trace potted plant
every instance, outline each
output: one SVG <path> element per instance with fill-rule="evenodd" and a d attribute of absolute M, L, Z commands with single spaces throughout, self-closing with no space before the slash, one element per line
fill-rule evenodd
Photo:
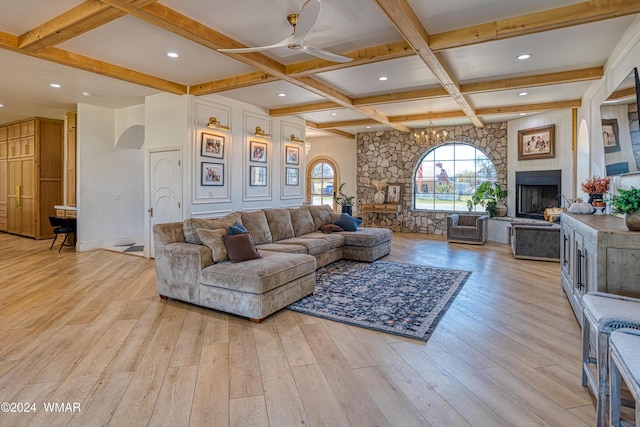
<path fill-rule="evenodd" d="M 620 213 L 625 214 L 625 224 L 630 231 L 640 231 L 640 189 L 632 187 L 629 190 L 619 189 L 618 194 L 613 196 L 610 201 L 614 209 L 614 213 Z"/>
<path fill-rule="evenodd" d="M 486 181 L 479 185 L 471 199 L 467 201 L 467 206 L 469 211 L 472 211 L 475 205 L 479 204 L 485 208 L 490 217 L 501 216 L 506 216 L 506 206 L 503 202 L 507 195 L 507 190 L 503 190 L 499 184 Z M 504 206 L 498 206 L 499 203 Z"/>
<path fill-rule="evenodd" d="M 338 189 L 337 193 L 334 193 L 334 199 L 336 203 L 342 207 L 342 212 L 352 215 L 352 208 L 354 200 L 354 196 L 349 196 L 345 194 L 342 190 L 345 183 L 341 183 Z"/>

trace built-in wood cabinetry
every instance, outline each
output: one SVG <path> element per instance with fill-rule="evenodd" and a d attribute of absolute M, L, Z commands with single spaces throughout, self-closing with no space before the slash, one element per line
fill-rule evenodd
<path fill-rule="evenodd" d="M 27 120 L 0 126 L 0 230 L 39 239 L 53 237 L 52 229 L 47 216 L 55 215 L 54 206 L 62 200 L 63 120 L 34 118 Z"/>
<path fill-rule="evenodd" d="M 67 122 L 66 160 L 65 169 L 65 183 L 66 187 L 65 196 L 65 206 L 76 207 L 76 201 L 76 140 L 77 112 L 71 112 L 66 114 Z"/>
<path fill-rule="evenodd" d="M 596 291 L 640 297 L 640 238 L 640 232 L 629 232 L 623 220 L 615 216 L 603 215 L 580 215 L 565 213 L 561 215 L 562 232 L 561 237 L 561 274 L 562 286 L 580 323 L 582 320 L 582 296 L 588 292 Z"/>

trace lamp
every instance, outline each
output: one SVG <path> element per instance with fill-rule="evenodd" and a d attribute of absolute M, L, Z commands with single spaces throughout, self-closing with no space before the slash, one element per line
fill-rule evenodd
<path fill-rule="evenodd" d="M 260 137 L 270 139 L 271 137 L 271 135 L 264 132 L 260 126 L 256 126 L 255 131 L 255 136 L 259 136 Z"/>
<path fill-rule="evenodd" d="M 206 127 L 219 129 L 223 130 L 228 131 L 230 130 L 229 126 L 222 125 L 216 118 L 217 117 L 211 117 Z"/>
<path fill-rule="evenodd" d="M 291 142 L 304 143 L 305 143 L 305 141 L 296 137 L 294 134 L 291 134 L 290 139 Z"/>
<path fill-rule="evenodd" d="M 412 135 L 418 145 L 428 145 L 430 141 L 436 143 L 440 141 L 445 141 L 447 137 L 448 133 L 445 129 L 439 132 L 435 130 L 432 120 L 430 119 L 429 123 L 427 128 L 419 132 L 415 130 Z"/>

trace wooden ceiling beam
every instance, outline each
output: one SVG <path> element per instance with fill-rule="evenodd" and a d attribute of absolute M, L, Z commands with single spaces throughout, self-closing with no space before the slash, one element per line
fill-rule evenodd
<path fill-rule="evenodd" d="M 355 120 L 351 120 L 335 122 L 316 123 L 317 129 L 329 129 L 341 127 L 364 126 L 378 124 L 378 122 L 374 120 L 370 119 L 359 119 Z"/>
<path fill-rule="evenodd" d="M 311 112 L 325 111 L 334 109 L 343 108 L 338 104 L 331 101 L 321 102 L 301 105 L 297 106 L 289 107 L 276 108 L 269 111 L 270 116 L 275 117 Z"/>
<path fill-rule="evenodd" d="M 439 53 L 432 51 L 429 45 L 429 36 L 407 0 L 375 0 L 378 5 L 419 56 L 440 82 L 449 94 L 456 102 L 476 127 L 483 127 L 484 123 L 476 114 L 475 109 L 470 102 L 460 91 L 460 86 L 444 59 Z"/>
<path fill-rule="evenodd" d="M 354 61 L 343 63 L 332 62 L 318 58 L 292 64 L 286 66 L 286 71 L 288 75 L 295 77 L 342 69 L 362 65 L 411 56 L 415 56 L 415 53 L 406 41 L 402 41 L 394 42 L 341 53 L 341 55 L 349 57 Z"/>
<path fill-rule="evenodd" d="M 235 76 L 224 79 L 203 83 L 192 86 L 189 89 L 189 93 L 196 96 L 200 96 L 224 91 L 247 87 L 251 86 L 279 80 L 278 78 L 261 71 L 254 72 Z"/>
<path fill-rule="evenodd" d="M 491 41 L 504 39 L 558 29 L 634 14 L 640 12 L 640 3 L 636 0 L 593 0 L 515 17 L 429 35 L 429 45 L 432 51 L 436 52 L 451 48 L 476 44 Z"/>
<path fill-rule="evenodd" d="M 573 100 L 552 102 L 532 104 L 525 104 L 521 105 L 497 107 L 483 108 L 477 110 L 479 114 L 484 116 L 489 115 L 516 113 L 538 111 L 550 111 L 554 110 L 578 108 L 581 106 L 581 99 Z"/>
<path fill-rule="evenodd" d="M 355 134 L 353 134 L 337 129 L 322 129 L 318 128 L 318 124 L 313 122 L 307 121 L 306 122 L 306 127 L 321 130 L 322 132 L 335 135 L 349 139 L 355 139 Z"/>
<path fill-rule="evenodd" d="M 192 41 L 214 50 L 221 48 L 237 48 L 246 47 L 241 43 L 163 5 L 159 3 L 153 3 L 144 7 L 137 7 L 132 2 L 125 0 L 102 0 L 106 3 L 138 18 Z M 223 53 L 226 55 L 260 70 L 270 75 L 298 86 L 347 108 L 352 109 L 379 122 L 404 132 L 410 132 L 409 128 L 401 124 L 391 124 L 386 116 L 371 107 L 362 107 L 354 106 L 350 98 L 329 85 L 307 76 L 293 77 L 286 74 L 286 66 L 259 52 L 243 53 Z"/>
<path fill-rule="evenodd" d="M 392 103 L 397 102 L 421 100 L 448 96 L 448 92 L 441 86 L 436 87 L 402 92 L 396 92 L 379 95 L 370 96 L 353 99 L 354 105 L 371 105 Z"/>

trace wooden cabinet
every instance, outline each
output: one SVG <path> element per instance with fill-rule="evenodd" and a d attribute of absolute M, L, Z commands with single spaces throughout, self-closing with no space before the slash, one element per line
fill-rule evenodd
<path fill-rule="evenodd" d="M 623 219 L 607 215 L 580 215 L 564 213 L 561 216 L 562 231 L 561 238 L 561 279 L 563 289 L 579 322 L 582 323 L 582 297 L 586 292 L 596 291 L 640 297 L 640 238 L 640 232 L 628 232 Z"/>
<path fill-rule="evenodd" d="M 38 239 L 54 237 L 48 218 L 56 214 L 54 206 L 62 201 L 63 145 L 63 120 L 36 118 L 16 123 L 0 126 L 0 137 L 6 135 L 7 154 L 5 158 L 0 157 L 0 172 L 5 179 L 0 178 L 0 230 Z M 0 139 L 0 154 L 2 154 L 2 143 Z"/>
<path fill-rule="evenodd" d="M 76 203 L 76 134 L 77 112 L 71 112 L 66 114 L 67 122 L 66 160 L 65 165 L 65 205 L 75 207 Z"/>

